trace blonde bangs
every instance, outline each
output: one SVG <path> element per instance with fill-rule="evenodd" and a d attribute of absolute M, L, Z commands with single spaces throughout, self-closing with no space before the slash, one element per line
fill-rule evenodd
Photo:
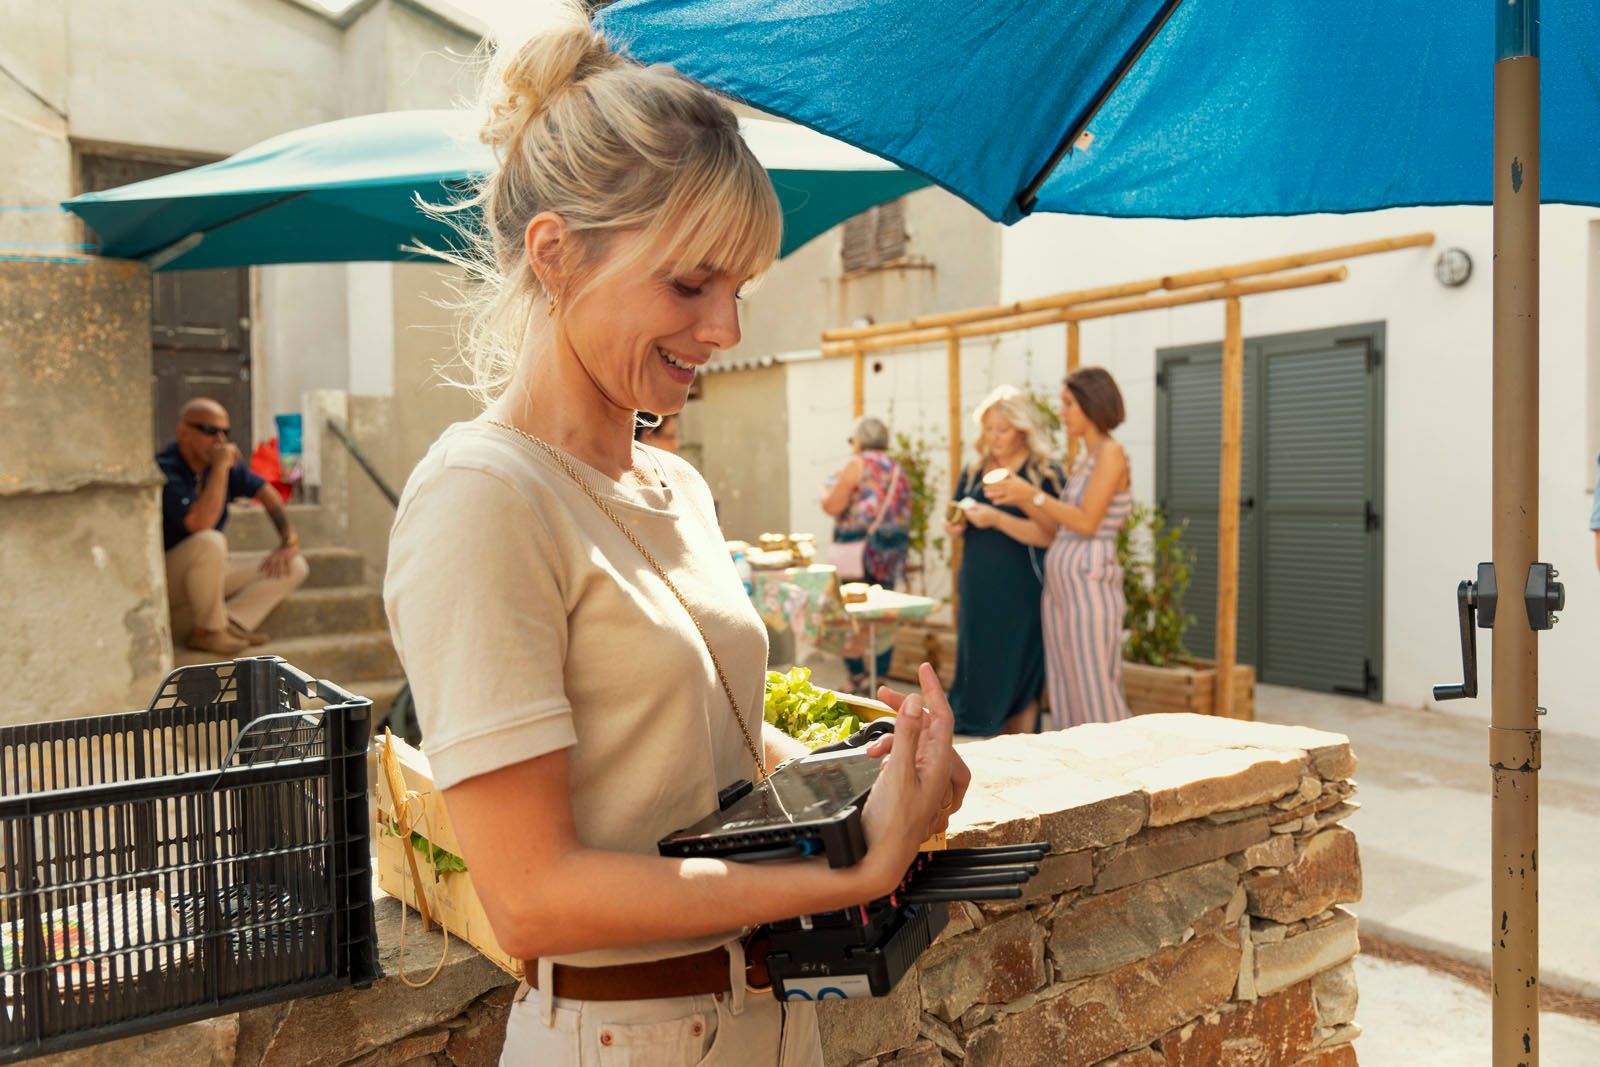
<path fill-rule="evenodd" d="M 653 269 L 666 269 L 676 276 L 708 270 L 739 281 L 761 277 L 777 258 L 782 239 L 782 214 L 775 191 L 765 170 L 739 137 L 737 144 L 725 144 L 694 162 L 674 188 L 656 222 L 648 228 L 646 245 L 662 251 Z"/>

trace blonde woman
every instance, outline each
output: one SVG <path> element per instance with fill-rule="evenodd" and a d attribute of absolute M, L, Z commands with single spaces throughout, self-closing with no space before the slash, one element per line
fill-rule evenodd
<path fill-rule="evenodd" d="M 1111 433 L 1125 418 L 1124 401 L 1112 376 L 1102 367 L 1085 367 L 1071 373 L 1064 383 L 1060 398 L 1062 420 L 1069 433 L 1083 442 L 1084 453 L 1059 496 L 1044 493 L 1013 476 L 990 488 L 990 496 L 1021 508 L 1038 528 L 1033 543 L 1050 545 L 1045 564 L 1045 592 L 1041 603 L 1051 710 L 1059 727 L 1124 719 L 1130 714 L 1122 688 L 1122 639 L 1125 604 L 1122 569 L 1116 553 L 1116 537 L 1132 510 L 1131 477 L 1126 454 Z"/>
<path fill-rule="evenodd" d="M 631 65 L 582 24 L 530 40 L 505 63 L 483 133 L 501 161 L 476 194 L 489 241 L 483 310 L 466 353 L 487 412 L 447 430 L 413 472 L 397 512 L 384 591 L 391 629 L 414 693 L 433 771 L 497 940 L 525 963 L 527 978 L 511 1006 L 502 1064 L 606 1063 L 820 1065 L 815 1016 L 746 987 L 760 980 L 760 959 L 748 959 L 740 934 L 765 921 L 855 905 L 888 892 L 903 875 L 919 844 L 960 803 L 967 775 L 952 750 L 949 707 L 928 668 L 923 695 L 884 694 L 899 710 L 886 764 L 864 814 L 869 847 L 863 863 L 835 871 L 819 860 L 760 865 L 658 857 L 655 842 L 716 808 L 718 791 L 802 751 L 796 743 L 761 724 L 766 637 L 730 561 L 705 482 L 680 458 L 633 442 L 635 412 L 680 412 L 698 367 L 739 340 L 738 290 L 772 263 L 781 236 L 777 198 L 726 105 L 667 68 Z"/>
<path fill-rule="evenodd" d="M 959 603 L 956 675 L 949 696 L 958 733 L 986 736 L 1004 732 L 1035 732 L 1039 717 L 1038 699 L 1046 680 L 1040 610 L 1043 551 L 1029 542 L 1038 538 L 1034 522 L 1018 507 L 993 501 L 987 490 L 998 472 L 1006 473 L 1044 493 L 1057 496 L 1066 482 L 1060 465 L 1050 458 L 1048 436 L 1032 398 L 1012 385 L 1001 385 L 979 404 L 973 415 L 979 429 L 978 458 L 961 473 L 953 500 L 957 506 L 946 526 L 951 537 L 964 540 L 958 581 Z"/>

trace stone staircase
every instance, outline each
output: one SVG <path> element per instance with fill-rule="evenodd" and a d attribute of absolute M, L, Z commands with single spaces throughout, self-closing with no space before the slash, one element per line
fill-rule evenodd
<path fill-rule="evenodd" d="M 404 680 L 387 628 L 379 589 L 366 583 L 366 562 L 361 552 L 332 543 L 340 538 L 320 506 L 293 504 L 288 507 L 311 573 L 304 585 L 278 606 L 263 622 L 260 629 L 271 637 L 268 643 L 245 654 L 276 654 L 305 672 L 372 700 L 375 722 L 386 716 Z M 232 552 L 266 551 L 277 544 L 277 534 L 261 507 L 232 505 L 226 531 Z M 175 664 L 182 665 L 215 661 L 215 654 L 184 648 L 179 640 L 175 649 Z"/>

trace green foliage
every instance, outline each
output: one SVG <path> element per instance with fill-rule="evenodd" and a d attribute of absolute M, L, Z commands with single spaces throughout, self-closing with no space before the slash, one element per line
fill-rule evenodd
<path fill-rule="evenodd" d="M 919 569 L 919 582 L 924 589 L 929 566 L 928 556 L 931 551 L 936 560 L 943 560 L 945 552 L 945 537 L 940 533 L 929 534 L 933 517 L 938 514 L 943 493 L 933 476 L 932 453 L 937 444 L 923 437 L 897 433 L 890 454 L 900 466 L 911 490 L 911 512 L 908 522 L 909 552 L 917 561 Z"/>
<path fill-rule="evenodd" d="M 1190 581 L 1193 555 L 1181 542 L 1184 525 L 1169 526 L 1162 510 L 1136 503 L 1126 523 L 1117 535 L 1117 554 L 1121 565 L 1126 606 L 1124 626 L 1127 633 L 1124 654 L 1127 661 L 1165 667 L 1188 655 L 1183 643 L 1184 630 L 1193 618 L 1183 612 L 1182 601 Z"/>
<path fill-rule="evenodd" d="M 436 878 L 449 873 L 465 873 L 468 869 L 463 859 L 457 855 L 432 844 L 427 838 L 420 833 L 413 831 L 410 835 L 411 846 L 421 853 L 433 867 Z M 399 823 L 391 819 L 386 829 L 389 833 L 398 836 L 400 832 Z"/>
<path fill-rule="evenodd" d="M 811 684 L 809 668 L 795 666 L 787 673 L 768 671 L 765 689 L 764 720 L 812 749 L 847 738 L 861 726 L 861 719 L 853 710 L 840 703 L 836 693 Z"/>
<path fill-rule="evenodd" d="M 1061 451 L 1061 438 L 1063 427 L 1059 412 L 1058 398 L 1041 392 L 1029 384 L 1025 389 L 1026 394 L 1037 410 L 1041 425 L 1047 428 L 1051 455 L 1058 455 Z"/>

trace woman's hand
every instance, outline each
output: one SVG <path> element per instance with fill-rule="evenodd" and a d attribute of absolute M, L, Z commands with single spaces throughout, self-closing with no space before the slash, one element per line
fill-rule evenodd
<path fill-rule="evenodd" d="M 955 538 L 961 537 L 965 532 L 966 522 L 953 522 L 947 521 L 943 525 L 948 537 Z"/>
<path fill-rule="evenodd" d="M 1003 513 L 994 507 L 980 503 L 976 503 L 966 509 L 966 518 L 968 523 L 973 526 L 986 529 L 997 525 Z"/>
<path fill-rule="evenodd" d="M 902 698 L 897 712 L 894 735 L 869 748 L 868 754 L 886 760 L 863 811 L 863 825 L 869 848 L 862 865 L 869 891 L 875 896 L 886 895 L 900 883 L 930 829 L 949 814 L 940 810 L 959 802 L 953 782 L 953 717 L 932 668 L 924 663 L 919 674 L 925 692 L 936 696 L 925 708 L 922 696 L 915 694 Z"/>
<path fill-rule="evenodd" d="M 958 752 L 952 747 L 949 783 L 945 800 L 929 829 L 929 836 L 942 832 L 947 828 L 950 816 L 960 808 L 971 782 L 971 771 Z M 921 697 L 923 706 L 949 708 L 945 693 L 936 673 L 926 663 L 918 675 L 923 687 Z M 887 686 L 880 686 L 877 695 L 878 699 L 898 710 L 908 698 L 907 694 Z M 890 734 L 880 738 L 867 748 L 868 756 L 880 757 L 889 753 L 894 745 L 894 735 Z"/>
<path fill-rule="evenodd" d="M 984 492 L 991 501 L 998 505 L 1019 507 L 1030 501 L 1037 490 L 1035 486 L 1013 472 L 1004 479 L 992 484 L 985 484 Z"/>

